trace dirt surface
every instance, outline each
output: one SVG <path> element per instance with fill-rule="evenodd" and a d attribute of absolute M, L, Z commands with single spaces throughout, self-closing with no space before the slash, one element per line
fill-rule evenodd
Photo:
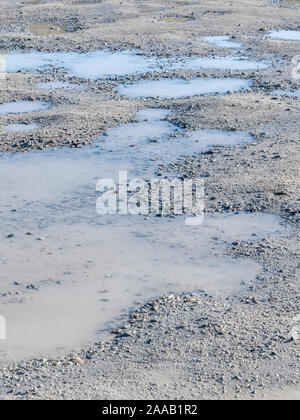
<path fill-rule="evenodd" d="M 113 337 L 79 353 L 55 360 L 43 359 L 0 364 L 0 396 L 5 399 L 155 398 L 236 399 L 293 397 L 298 396 L 300 344 L 291 334 L 293 318 L 300 313 L 299 224 L 299 169 L 300 165 L 299 132 L 300 98 L 277 95 L 273 90 L 299 90 L 299 82 L 291 77 L 291 59 L 299 53 L 299 42 L 268 39 L 265 35 L 272 29 L 299 29 L 299 3 L 258 1 L 174 1 L 156 2 L 152 1 L 59 1 L 33 2 L 1 1 L 0 50 L 83 51 L 107 48 L 112 50 L 137 49 L 148 55 L 164 57 L 202 55 L 228 55 L 228 50 L 198 40 L 207 35 L 231 35 L 244 45 L 237 54 L 272 63 L 271 68 L 254 71 L 225 71 L 215 70 L 152 72 L 139 75 L 90 81 L 70 76 L 57 69 L 29 73 L 8 73 L 1 83 L 1 103 L 23 100 L 41 100 L 52 104 L 49 109 L 25 115 L 0 115 L 0 126 L 17 123 L 37 123 L 41 126 L 38 130 L 26 133 L 0 133 L 0 151 L 5 152 L 63 146 L 79 147 L 93 141 L 96 136 L 109 127 L 132 121 L 137 110 L 149 107 L 167 108 L 173 111 L 169 119 L 185 129 L 207 128 L 250 131 L 254 138 L 252 145 L 231 148 L 219 147 L 210 152 L 184 158 L 158 169 L 158 174 L 163 176 L 171 171 L 182 177 L 204 176 L 206 186 L 206 211 L 260 211 L 279 215 L 294 228 L 290 238 L 233 243 L 229 253 L 240 258 L 250 258 L 261 263 L 264 269 L 257 281 L 257 286 L 240 295 L 218 300 L 205 294 L 161 297 L 129 315 L 128 322 L 115 331 Z M 119 85 L 130 81 L 168 77 L 221 77 L 229 75 L 252 80 L 252 87 L 245 91 L 223 95 L 166 100 L 160 98 L 128 99 L 115 92 Z M 79 89 L 43 92 L 35 88 L 36 83 L 54 80 L 68 81 L 79 85 Z M 40 27 L 36 22 L 51 22 L 46 28 L 47 35 L 38 35 Z"/>
<path fill-rule="evenodd" d="M 275 89 L 295 90 L 298 84 L 291 78 L 291 60 L 299 50 L 297 43 L 292 41 L 271 40 L 265 36 L 267 32 L 280 27 L 284 29 L 297 29 L 297 13 L 299 9 L 294 7 L 283 7 L 263 1 L 221 2 L 178 1 L 162 2 L 115 1 L 91 2 L 49 1 L 33 3 L 1 1 L 0 39 L 0 50 L 9 52 L 16 49 L 22 51 L 61 51 L 70 50 L 82 52 L 97 49 L 109 49 L 113 50 L 136 49 L 147 55 L 156 55 L 164 57 L 203 55 L 227 55 L 231 51 L 203 42 L 200 38 L 206 35 L 230 35 L 244 44 L 238 55 L 246 55 L 253 59 L 271 61 L 275 66 L 265 70 L 234 72 L 212 70 L 152 72 L 135 76 L 93 81 L 72 77 L 57 69 L 29 74 L 7 73 L 5 83 L 1 83 L 1 102 L 37 99 L 48 102 L 52 106 L 47 110 L 24 115 L 0 115 L 0 125 L 35 122 L 41 125 L 39 130 L 27 133 L 0 133 L 0 151 L 13 151 L 69 145 L 77 147 L 92 141 L 94 137 L 107 128 L 132 119 L 136 110 L 146 107 L 167 107 L 178 111 L 178 120 L 189 127 L 244 128 L 259 132 L 268 130 L 284 132 L 288 136 L 294 136 L 300 101 L 284 98 L 272 99 L 271 92 Z M 197 97 L 180 101 L 155 99 L 126 99 L 114 91 L 120 83 L 138 80 L 180 76 L 190 79 L 197 76 L 205 77 L 230 75 L 250 79 L 254 83 L 251 92 L 236 93 L 211 98 Z M 35 84 L 55 80 L 66 81 L 80 85 L 80 89 L 48 91 L 37 90 Z M 60 34 L 40 35 L 30 31 L 31 24 L 37 22 L 60 24 L 67 30 Z M 189 17 L 187 21 L 164 20 L 165 17 Z M 291 102 L 293 111 L 287 111 Z M 274 127 L 274 113 L 276 118 Z"/>

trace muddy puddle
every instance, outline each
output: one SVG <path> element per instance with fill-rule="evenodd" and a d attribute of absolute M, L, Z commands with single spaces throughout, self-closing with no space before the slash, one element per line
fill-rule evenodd
<path fill-rule="evenodd" d="M 41 101 L 19 101 L 17 102 L 11 102 L 0 104 L 0 114 L 11 114 L 35 112 L 47 109 L 50 105 L 46 103 Z"/>
<path fill-rule="evenodd" d="M 31 22 L 26 28 L 26 29 L 34 34 L 39 35 L 58 35 L 63 33 L 67 30 L 64 26 L 56 24 L 49 22 Z"/>
<path fill-rule="evenodd" d="M 72 150 L 43 151 L 0 156 L 0 222 L 1 311 L 7 320 L 7 340 L 0 342 L 1 359 L 11 359 L 58 355 L 92 343 L 106 336 L 108 330 L 131 309 L 153 297 L 166 293 L 203 292 L 222 297 L 237 293 L 253 284 L 261 271 L 259 264 L 247 259 L 238 259 L 228 253 L 228 246 L 234 241 L 250 240 L 288 234 L 289 229 L 281 225 L 279 218 L 265 214 L 222 214 L 206 216 L 202 225 L 187 226 L 183 217 L 151 217 L 127 215 L 99 215 L 96 211 L 96 201 L 99 196 L 95 185 L 100 178 L 111 178 L 117 182 L 119 171 L 128 171 L 129 180 L 138 176 L 147 179 L 154 174 L 159 162 L 176 160 L 179 156 L 205 150 L 216 145 L 234 145 L 250 142 L 253 138 L 247 133 L 229 133 L 215 130 L 183 131 L 166 121 L 168 111 L 149 109 L 137 113 L 137 122 L 112 128 L 98 138 L 94 147 Z"/>
<path fill-rule="evenodd" d="M 94 147 L 76 150 L 62 149 L 56 151 L 30 152 L 25 154 L 1 156 L 1 176 L 17 174 L 19 170 L 31 169 L 30 182 L 27 188 L 29 198 L 38 199 L 44 197 L 52 201 L 57 194 L 64 194 L 64 183 L 60 183 L 60 178 L 64 177 L 67 186 L 73 183 L 73 171 L 78 175 L 77 182 L 87 185 L 92 181 L 91 174 L 96 177 L 106 177 L 117 178 L 119 170 L 127 170 L 130 176 L 141 176 L 152 177 L 159 164 L 177 160 L 179 157 L 205 151 L 215 146 L 234 146 L 253 142 L 253 137 L 245 132 L 227 132 L 219 130 L 200 130 L 187 132 L 170 123 L 166 119 L 170 112 L 166 110 L 154 109 L 140 110 L 136 115 L 137 123 L 124 124 L 112 128 L 96 139 Z M 0 196 L 5 192 L 4 184 Z M 54 196 L 49 195 L 53 187 Z M 55 174 L 59 174 L 57 180 Z M 26 189 L 23 184 L 22 190 Z"/>
<path fill-rule="evenodd" d="M 149 81 L 149 80 L 137 82 L 132 84 L 122 86 L 118 89 L 119 93 L 128 97 L 136 98 L 139 97 L 159 97 L 168 99 L 201 95 L 225 94 L 229 92 L 234 92 L 244 90 L 250 88 L 251 84 L 247 79 L 228 78 L 209 78 L 211 79 L 198 78 L 190 80 L 178 79 L 166 79 L 168 78 L 155 81 Z"/>
<path fill-rule="evenodd" d="M 233 56 L 221 57 L 194 57 L 190 58 L 184 57 L 180 58 L 160 59 L 156 57 L 149 57 L 133 51 L 127 51 L 112 53 L 108 51 L 94 51 L 86 53 L 66 52 L 53 53 L 39 52 L 22 53 L 14 52 L 5 55 L 6 67 L 6 72 L 29 71 L 36 71 L 52 66 L 59 68 L 71 75 L 80 77 L 86 79 L 95 79 L 103 77 L 114 77 L 156 71 L 161 72 L 163 69 L 168 70 L 188 70 L 209 69 L 230 70 L 234 71 L 245 70 L 261 70 L 270 66 L 270 63 L 260 62 L 251 60 L 246 57 Z"/>
<path fill-rule="evenodd" d="M 268 37 L 275 39 L 289 40 L 296 41 L 300 41 L 300 31 L 292 30 L 274 30 L 268 34 Z"/>
<path fill-rule="evenodd" d="M 186 227 L 180 217 L 172 220 L 152 218 L 146 221 L 139 218 L 98 218 L 91 213 L 91 221 L 72 223 L 55 223 L 44 229 L 39 227 L 34 236 L 26 236 L 25 230 L 18 232 L 18 238 L 0 244 L 2 283 L 14 284 L 11 301 L 0 308 L 7 321 L 7 340 L 1 343 L 1 358 L 10 359 L 38 356 L 54 356 L 66 351 L 77 350 L 82 346 L 98 341 L 107 335 L 106 329 L 115 325 L 112 320 L 122 319 L 131 309 L 151 298 L 165 293 L 196 292 L 225 297 L 254 284 L 261 267 L 251 260 L 238 260 L 227 255 L 226 244 L 239 240 L 276 236 L 286 232 L 275 216 L 258 214 L 254 215 L 208 216 L 203 225 L 196 227 Z M 43 241 L 37 239 L 37 235 L 43 235 Z M 83 206 L 82 213 L 87 211 Z"/>

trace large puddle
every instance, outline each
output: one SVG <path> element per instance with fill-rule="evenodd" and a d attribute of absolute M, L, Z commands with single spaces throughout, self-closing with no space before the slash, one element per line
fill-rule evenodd
<path fill-rule="evenodd" d="M 234 92 L 247 89 L 251 86 L 250 81 L 244 79 L 226 78 L 217 79 L 213 78 L 208 79 L 202 78 L 198 78 L 190 80 L 178 79 L 166 79 L 168 78 L 155 81 L 149 81 L 149 80 L 137 82 L 132 84 L 121 86 L 118 90 L 121 94 L 131 98 L 144 97 L 160 97 L 168 99 L 201 95 L 225 94 L 229 92 Z"/>
<path fill-rule="evenodd" d="M 246 133 L 228 133 L 215 130 L 184 131 L 164 120 L 168 111 L 148 109 L 137 113 L 138 122 L 112 128 L 99 138 L 95 147 L 76 150 L 45 151 L 1 156 L 0 173 L 1 188 L 0 193 L 0 254 L 2 302 L 0 312 L 7 319 L 7 340 L 0 342 L 1 358 L 10 359 L 38 356 L 54 356 L 94 342 L 105 335 L 105 331 L 132 308 L 152 297 L 168 293 L 196 291 L 225 297 L 242 290 L 255 282 L 262 267 L 250 260 L 228 256 L 228 247 L 232 242 L 289 233 L 275 216 L 258 214 L 213 215 L 206 217 L 203 224 L 198 226 L 186 226 L 183 217 L 155 217 L 110 215 L 101 216 L 96 213 L 96 201 L 99 195 L 96 191 L 96 182 L 102 178 L 118 179 L 119 170 L 127 170 L 129 179 L 137 176 L 149 179 L 160 162 L 175 160 L 179 156 L 205 150 L 216 145 L 234 145 L 251 141 L 252 137 Z"/>
<path fill-rule="evenodd" d="M 88 185 L 92 174 L 96 177 L 110 177 L 114 179 L 118 176 L 119 170 L 127 170 L 130 176 L 152 177 L 159 164 L 175 161 L 181 156 L 205 151 L 214 146 L 234 146 L 253 142 L 253 137 L 245 132 L 226 132 L 219 130 L 200 130 L 187 132 L 166 121 L 169 111 L 158 109 L 148 109 L 137 112 L 136 116 L 137 122 L 113 127 L 99 137 L 94 147 L 76 150 L 62 149 L 56 151 L 33 152 L 5 157 L 1 157 L 0 173 L 2 178 L 17 176 L 22 179 L 21 173 L 26 168 L 31 171 L 30 183 L 27 175 L 24 179 L 25 184 L 21 187 L 22 195 L 35 200 L 44 199 L 51 201 L 59 194 L 64 194 L 65 189 L 73 185 L 75 171 L 77 184 Z M 0 199 L 8 203 L 9 190 L 5 192 L 5 188 L 3 184 L 0 193 Z M 64 182 L 59 181 L 63 178 Z"/>
<path fill-rule="evenodd" d="M 25 113 L 27 113 L 34 112 L 47 109 L 50 106 L 46 103 L 41 101 L 19 101 L 17 102 L 12 102 L 0 104 L 0 114 Z"/>
<path fill-rule="evenodd" d="M 10 72 L 25 71 L 34 71 L 51 66 L 64 69 L 71 75 L 89 79 L 95 79 L 103 77 L 128 75 L 138 73 L 144 73 L 152 70 L 153 71 L 159 68 L 159 61 L 154 58 L 136 54 L 128 51 L 112 53 L 107 51 L 96 51 L 87 53 L 66 52 L 50 53 L 41 52 L 23 53 L 13 53 L 5 55 L 6 61 L 6 71 Z"/>
<path fill-rule="evenodd" d="M 274 39 L 290 40 L 299 41 L 300 41 L 300 31 L 292 30 L 274 30 L 268 34 L 268 36 Z"/>
<path fill-rule="evenodd" d="M 6 63 L 6 71 L 10 72 L 25 71 L 34 71 L 53 66 L 62 69 L 71 75 L 81 77 L 87 79 L 95 79 L 103 77 L 120 76 L 141 73 L 145 73 L 151 71 L 162 71 L 162 69 L 176 70 L 185 69 L 189 70 L 206 69 L 235 70 L 257 70 L 266 68 L 271 64 L 267 63 L 250 60 L 245 57 L 195 57 L 189 58 L 185 57 L 178 59 L 159 59 L 156 57 L 150 57 L 131 51 L 116 52 L 112 53 L 108 51 L 94 51 L 86 53 L 67 52 L 51 53 L 42 52 L 20 53 L 16 52 L 5 55 Z"/>
<path fill-rule="evenodd" d="M 18 238 L 0 243 L 1 257 L 2 291 L 6 283 L 17 283 L 13 289 L 21 295 L 15 295 L 10 303 L 2 306 L 1 311 L 7 320 L 7 340 L 0 343 L 2 358 L 10 359 L 27 357 L 56 355 L 63 351 L 78 350 L 83 345 L 91 344 L 101 338 L 108 325 L 113 326 L 112 320 L 124 315 L 134 306 L 154 296 L 159 296 L 164 293 L 197 292 L 205 291 L 214 295 L 225 297 L 252 285 L 261 269 L 259 265 L 249 260 L 237 260 L 226 255 L 226 247 L 223 241 L 228 242 L 274 236 L 285 232 L 276 217 L 265 215 L 208 216 L 201 227 L 186 227 L 180 218 L 170 220 L 153 218 L 147 221 L 136 218 L 115 219 L 100 218 L 97 224 L 97 217 L 91 213 L 92 219 L 88 222 L 54 224 L 47 228 L 39 227 L 34 236 L 26 236 L 26 231 L 18 231 Z M 27 293 L 26 287 L 32 288 L 31 284 L 37 284 L 39 289 Z M 36 234 L 43 235 L 44 241 L 37 241 Z M 82 213 L 90 210 L 83 204 Z"/>

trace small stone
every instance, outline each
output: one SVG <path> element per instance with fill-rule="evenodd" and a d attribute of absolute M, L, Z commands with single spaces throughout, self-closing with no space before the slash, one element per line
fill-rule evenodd
<path fill-rule="evenodd" d="M 71 361 L 74 363 L 82 365 L 84 364 L 84 362 L 80 357 L 76 356 L 75 356 L 73 357 L 72 357 Z"/>

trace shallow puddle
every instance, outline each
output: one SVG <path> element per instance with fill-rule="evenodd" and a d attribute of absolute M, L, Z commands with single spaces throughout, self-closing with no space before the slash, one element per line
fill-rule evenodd
<path fill-rule="evenodd" d="M 300 41 L 300 31 L 292 30 L 274 30 L 268 34 L 268 37 L 275 39 L 289 40 Z"/>
<path fill-rule="evenodd" d="M 16 102 L 12 102 L 1 104 L 0 105 L 0 114 L 23 113 L 35 112 L 38 111 L 47 109 L 50 106 L 46 103 L 41 101 L 20 101 Z"/>
<path fill-rule="evenodd" d="M 127 51 L 112 53 L 108 51 L 94 51 L 86 53 L 67 52 L 51 53 L 42 52 L 20 53 L 15 52 L 5 55 L 6 67 L 6 72 L 29 71 L 34 71 L 46 68 L 50 66 L 54 66 L 62 69 L 72 76 L 76 76 L 88 79 L 144 73 L 151 71 L 156 71 L 160 72 L 164 69 L 175 70 L 188 70 L 209 69 L 232 70 L 257 70 L 266 68 L 271 64 L 262 62 L 258 62 L 242 57 L 202 57 L 162 59 L 155 57 L 148 57 L 132 51 Z"/>
<path fill-rule="evenodd" d="M 75 150 L 44 151 L 0 156 L 0 222 L 1 311 L 7 321 L 7 340 L 0 342 L 0 358 L 9 359 L 58 355 L 91 344 L 105 336 L 107 328 L 111 328 L 119 317 L 126 316 L 129 310 L 153 297 L 166 293 L 203 292 L 224 297 L 242 290 L 255 282 L 262 267 L 248 259 L 237 259 L 228 255 L 228 245 L 237 240 L 246 240 L 290 233 L 275 216 L 259 214 L 208 215 L 201 226 L 186 226 L 182 215 L 177 218 L 111 215 L 99 216 L 96 212 L 96 201 L 100 194 L 96 190 L 96 182 L 103 177 L 118 181 L 119 170 L 127 170 L 129 179 L 154 177 L 154 172 L 160 162 L 170 162 L 182 155 L 205 150 L 216 145 L 235 145 L 252 141 L 252 137 L 246 133 L 229 133 L 216 130 L 202 130 L 186 132 L 165 121 L 169 111 L 154 109 L 147 109 L 137 113 L 137 122 L 123 125 L 111 129 L 99 137 L 94 147 Z"/>
<path fill-rule="evenodd" d="M 299 97 L 300 97 L 300 90 L 295 91 L 281 90 L 276 90 L 271 93 L 284 96 Z"/>
<path fill-rule="evenodd" d="M 16 72 L 21 70 L 26 71 L 32 71 L 45 68 L 51 65 L 57 67 L 65 69 L 70 75 L 90 79 L 95 79 L 103 77 L 128 75 L 126 74 L 144 73 L 153 70 L 159 69 L 159 62 L 154 58 L 148 57 L 136 54 L 128 51 L 113 53 L 106 51 L 93 51 L 95 52 L 83 53 L 70 52 L 62 53 L 45 53 L 41 52 L 27 53 L 13 53 L 5 55 L 6 61 L 6 71 L 11 72 Z"/>
<path fill-rule="evenodd" d="M 184 155 L 190 155 L 208 150 L 214 146 L 234 146 L 253 142 L 253 137 L 245 132 L 227 132 L 219 130 L 199 130 L 186 132 L 165 120 L 170 112 L 166 110 L 156 109 L 147 109 L 138 112 L 136 116 L 137 122 L 114 127 L 98 137 L 93 148 L 86 148 L 77 150 L 61 149 L 55 151 L 33 152 L 5 157 L 1 157 L 1 177 L 17 175 L 20 179 L 22 171 L 27 170 L 26 180 L 30 179 L 29 183 L 21 187 L 23 198 L 53 200 L 57 194 L 64 194 L 64 190 L 73 184 L 74 171 L 77 175 L 77 183 L 88 184 L 92 173 L 96 177 L 110 177 L 114 179 L 118 176 L 119 170 L 127 170 L 130 176 L 141 176 L 151 178 L 159 164 L 168 163 L 175 160 Z M 0 196 L 5 193 L 4 184 Z M 64 178 L 64 182 L 59 181 Z"/>
<path fill-rule="evenodd" d="M 242 44 L 238 42 L 234 41 L 234 40 L 232 37 L 228 36 L 206 36 L 208 37 L 204 37 L 203 40 L 208 43 L 213 44 L 220 47 L 227 48 L 241 48 L 242 46 Z"/>
<path fill-rule="evenodd" d="M 31 32 L 37 35 L 58 35 L 65 32 L 67 30 L 64 26 L 56 24 L 49 22 L 33 22 L 28 25 L 27 29 Z"/>
<path fill-rule="evenodd" d="M 162 79 L 155 81 L 149 81 L 149 80 L 137 82 L 132 84 L 122 86 L 118 89 L 119 93 L 126 96 L 135 98 L 140 97 L 160 97 L 168 99 L 201 95 L 205 95 L 224 94 L 228 92 L 234 92 L 247 89 L 251 86 L 250 81 L 243 79 L 226 78 L 218 79 L 212 79 L 197 78 L 192 80 L 174 79 Z"/>
<path fill-rule="evenodd" d="M 248 59 L 244 57 L 230 57 L 232 56 L 224 57 L 201 57 L 189 59 L 182 63 L 182 64 L 179 68 L 178 63 L 170 67 L 174 69 L 180 68 L 192 70 L 203 69 L 236 70 L 234 71 L 242 70 L 257 70 L 269 68 L 270 64 L 269 63 L 259 62 Z"/>
<path fill-rule="evenodd" d="M 4 130 L 10 132 L 15 132 L 30 131 L 38 129 L 39 126 L 38 125 L 33 123 L 34 124 L 14 124 L 8 125 L 4 127 Z"/>

